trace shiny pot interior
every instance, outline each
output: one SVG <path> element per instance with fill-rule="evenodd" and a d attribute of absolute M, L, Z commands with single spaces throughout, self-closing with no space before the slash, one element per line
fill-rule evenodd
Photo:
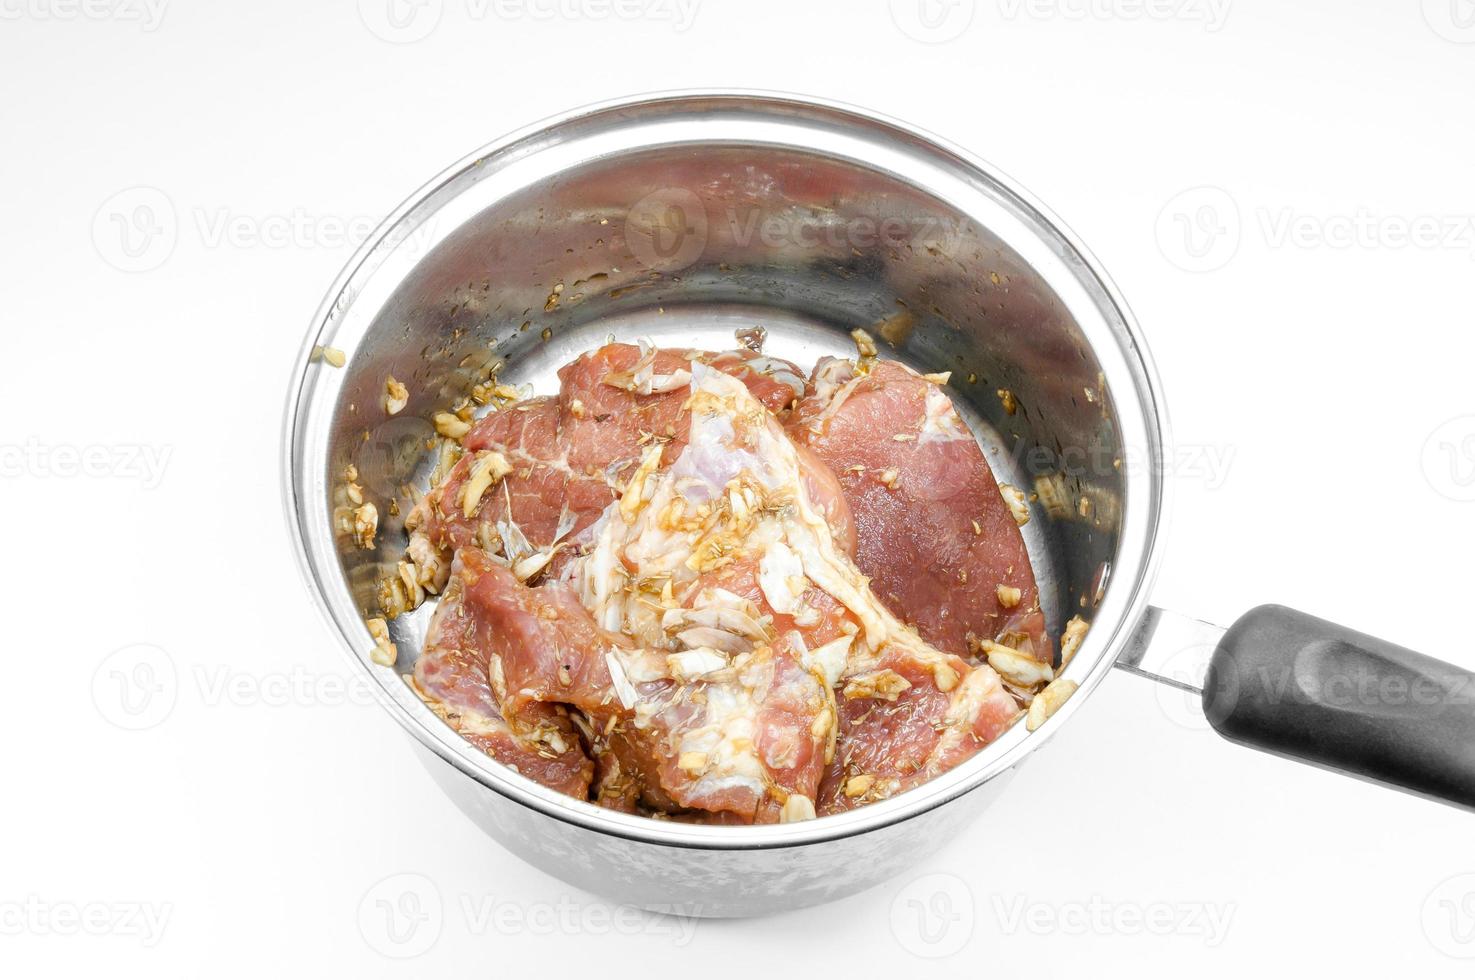
<path fill-rule="evenodd" d="M 1162 419 L 1152 371 L 1121 301 L 1078 244 L 1023 193 L 961 152 L 892 123 L 848 109 L 773 96 L 726 93 L 657 97 L 586 109 L 506 138 L 449 170 L 390 217 L 330 290 L 305 345 L 289 401 L 286 448 L 288 516 L 310 582 L 357 664 L 377 682 L 387 708 L 429 749 L 501 796 L 558 819 L 631 840 L 720 849 L 788 846 L 860 833 L 936 807 L 1001 773 L 1051 734 L 1102 676 L 1144 604 L 1161 510 Z M 412 669 L 433 603 L 390 624 L 400 657 L 393 669 L 370 664 L 364 617 L 378 615 L 377 585 L 402 555 L 406 486 L 428 486 L 432 413 L 447 408 L 498 365 L 501 382 L 556 391 L 556 367 L 608 339 L 714 349 L 735 347 L 735 332 L 757 326 L 767 330 L 766 351 L 809 368 L 822 354 L 854 354 L 850 330 L 863 326 L 882 353 L 926 372 L 951 371 L 950 394 L 986 449 L 997 478 L 1034 494 L 1026 536 L 1052 635 L 1074 614 L 1093 621 L 1092 632 L 1067 673 L 1082 689 L 1041 731 L 1027 735 L 1019 724 L 975 758 L 921 788 L 860 810 L 801 824 L 752 828 L 690 827 L 617 814 L 545 790 L 478 754 L 433 716 L 400 679 Z M 381 515 L 377 549 L 365 552 L 334 530 L 335 491 L 350 463 Z M 388 375 L 408 384 L 410 403 L 393 418 L 380 405 Z M 348 360 L 341 370 L 310 356 L 318 345 L 342 349 Z"/>

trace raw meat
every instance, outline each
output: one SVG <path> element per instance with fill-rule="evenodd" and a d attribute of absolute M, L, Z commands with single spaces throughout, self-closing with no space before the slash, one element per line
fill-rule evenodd
<path fill-rule="evenodd" d="M 503 641 L 498 615 L 502 608 L 500 585 L 509 573 L 472 547 L 457 553 L 446 588 L 430 624 L 424 648 L 415 668 L 414 685 L 424 700 L 457 732 L 489 755 L 539 783 L 582 799 L 588 792 L 594 769 L 568 711 L 554 704 L 519 706 L 517 712 L 502 713 L 507 691 L 502 674 L 488 672 L 488 653 Z"/>
<path fill-rule="evenodd" d="M 688 446 L 672 465 L 663 468 L 661 444 L 649 448 L 622 496 L 591 530 L 591 549 L 570 566 L 564 580 L 593 619 L 580 627 L 586 639 L 559 646 L 581 662 L 561 664 L 569 683 L 552 681 L 553 661 L 534 657 L 535 670 L 507 670 L 509 688 L 577 708 L 606 739 L 593 741 L 601 772 L 595 799 L 627 809 L 637 802 L 663 810 L 701 811 L 746 821 L 796 819 L 894 793 L 985 744 L 1020 711 L 989 666 L 974 666 L 928 647 L 878 603 L 811 499 L 800 453 L 774 418 L 730 377 L 698 367 L 692 382 Z M 869 727 L 862 712 L 842 730 L 836 687 L 848 702 L 874 699 L 887 710 L 903 710 L 915 724 Z M 886 761 L 867 793 L 822 795 L 826 766 L 841 774 L 878 760 Z M 851 743 L 868 736 L 868 756 Z M 905 670 L 905 686 L 885 685 Z M 524 650 L 549 644 L 516 643 Z M 878 677 L 885 693 L 872 692 Z"/>
<path fill-rule="evenodd" d="M 676 459 L 685 440 L 684 406 L 693 360 L 740 378 L 766 408 L 784 412 L 804 390 L 802 371 L 788 362 L 745 351 L 718 353 L 653 349 L 645 345 L 610 344 L 581 356 L 560 370 L 561 389 L 558 397 L 529 399 L 483 417 L 462 439 L 466 453 L 444 480 L 417 505 L 405 525 L 421 539 L 412 555 L 420 566 L 447 567 L 452 552 L 474 544 L 489 552 L 510 549 L 528 558 L 532 572 L 557 559 L 552 550 L 560 543 L 579 544 L 582 533 L 619 494 L 645 447 L 655 442 L 668 442 L 667 459 Z M 495 494 L 482 494 L 472 507 L 465 506 L 464 486 L 478 462 L 510 468 Z M 838 522 L 847 519 L 839 494 L 832 494 Z"/>
<path fill-rule="evenodd" d="M 889 797 L 954 766 L 987 744 L 1021 715 L 1021 705 L 990 665 L 964 657 L 967 630 L 1022 623 L 1039 614 L 1023 545 L 978 449 L 939 388 L 898 365 L 875 364 L 863 378 L 823 364 L 796 408 L 797 368 L 748 354 L 711 354 L 609 345 L 564 367 L 560 394 L 508 406 L 479 421 L 463 439 L 467 454 L 413 514 L 412 560 L 445 563 L 447 582 L 414 678 L 417 688 L 442 717 L 484 750 L 546 786 L 617 809 L 689 821 L 742 824 L 806 819 Z M 920 509 L 909 513 L 833 464 L 836 455 L 904 473 L 880 484 Z M 1017 582 L 1025 601 L 1009 616 L 997 608 L 995 582 Z M 959 572 L 989 575 L 989 606 L 979 603 Z M 989 522 L 956 544 L 960 521 Z M 924 547 L 938 548 L 946 560 L 926 559 Z M 904 549 L 887 560 L 887 541 Z M 923 603 L 920 619 L 904 597 Z"/>
<path fill-rule="evenodd" d="M 890 609 L 916 627 L 924 639 L 941 649 L 958 654 L 977 653 L 979 640 L 997 640 L 1048 663 L 1052 656 L 1033 574 L 1023 539 L 980 448 L 937 380 L 926 378 L 895 362 L 874 360 L 863 374 L 850 362 L 829 357 L 816 366 L 805 397 L 794 411 L 788 427 L 795 440 L 806 446 L 837 475 L 856 528 L 855 562 Z M 1005 607 L 1001 592 L 1015 603 Z"/>

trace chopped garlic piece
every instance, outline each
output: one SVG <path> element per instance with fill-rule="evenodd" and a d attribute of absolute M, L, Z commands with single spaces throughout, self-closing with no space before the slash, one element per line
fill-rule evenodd
<path fill-rule="evenodd" d="M 1027 731 L 1032 732 L 1038 729 L 1050 717 L 1075 693 L 1079 685 L 1074 681 L 1061 678 L 1052 682 L 1036 695 L 1030 705 L 1026 722 Z"/>
<path fill-rule="evenodd" d="M 384 399 L 383 403 L 386 413 L 391 416 L 398 414 L 408 404 L 409 394 L 407 386 L 390 375 L 386 378 Z"/>
<path fill-rule="evenodd" d="M 457 441 L 461 440 L 470 431 L 471 425 L 450 412 L 438 412 L 433 417 L 433 421 L 436 431 L 444 437 Z"/>
<path fill-rule="evenodd" d="M 410 608 L 417 608 L 425 602 L 426 592 L 420 581 L 420 576 L 414 564 L 407 560 L 400 560 L 397 565 L 397 572 L 401 581 L 404 585 L 406 594 L 406 605 Z"/>
<path fill-rule="evenodd" d="M 551 551 L 540 551 L 522 558 L 513 563 L 512 568 L 513 574 L 521 581 L 526 582 L 548 565 L 552 557 Z"/>
<path fill-rule="evenodd" d="M 780 823 L 787 823 L 815 819 L 816 813 L 813 801 L 804 795 L 795 793 L 790 795 L 786 801 L 780 813 Z"/>
<path fill-rule="evenodd" d="M 1012 647 L 989 641 L 983 641 L 980 645 L 987 655 L 989 665 L 1006 680 L 1020 688 L 1031 688 L 1037 685 L 1047 683 L 1053 679 L 1053 672 L 1049 665 L 1042 663 Z"/>
<path fill-rule="evenodd" d="M 882 670 L 857 676 L 848 681 L 843 691 L 844 696 L 848 699 L 871 698 L 892 701 L 913 685 L 905 678 L 889 669 Z"/>
<path fill-rule="evenodd" d="M 1030 512 L 1026 496 L 1022 490 L 1010 484 L 1000 483 L 999 489 L 1017 525 L 1022 527 L 1029 522 Z"/>
<path fill-rule="evenodd" d="M 954 689 L 959 681 L 959 674 L 951 665 L 939 661 L 932 665 L 934 681 L 939 691 L 948 692 Z"/>
<path fill-rule="evenodd" d="M 397 660 L 397 649 L 395 644 L 391 641 L 386 621 L 381 618 L 366 619 L 366 625 L 376 645 L 370 653 L 370 657 L 373 662 L 382 666 L 393 666 Z"/>
<path fill-rule="evenodd" d="M 361 549 L 370 550 L 375 547 L 375 537 L 378 525 L 378 513 L 374 503 L 370 502 L 362 505 L 354 510 L 352 527 L 355 541 Z"/>
<path fill-rule="evenodd" d="M 1036 494 L 1050 517 L 1057 520 L 1069 518 L 1073 511 L 1068 491 L 1065 486 L 1064 477 L 1059 473 L 1037 476 L 1034 482 Z"/>
<path fill-rule="evenodd" d="M 999 584 L 996 588 L 996 595 L 1001 606 L 1005 608 L 1014 608 L 1018 606 L 1023 595 L 1020 588 Z"/>
<path fill-rule="evenodd" d="M 310 359 L 315 361 L 321 360 L 336 368 L 343 368 L 346 363 L 346 356 L 342 350 L 333 347 L 315 346 L 312 351 Z"/>
<path fill-rule="evenodd" d="M 645 449 L 639 466 L 631 477 L 619 502 L 619 511 L 626 524 L 632 524 L 646 502 L 646 490 L 649 477 L 659 468 L 664 447 L 663 443 L 656 442 Z"/>
<path fill-rule="evenodd" d="M 479 452 L 472 463 L 469 474 L 461 490 L 463 516 L 469 519 L 474 515 L 486 490 L 511 472 L 513 468 L 504 455 L 496 451 Z"/>
<path fill-rule="evenodd" d="M 1067 622 L 1060 641 L 1061 657 L 1060 671 L 1063 672 L 1072 660 L 1082 643 L 1090 625 L 1079 616 L 1073 616 L 1071 620 Z"/>

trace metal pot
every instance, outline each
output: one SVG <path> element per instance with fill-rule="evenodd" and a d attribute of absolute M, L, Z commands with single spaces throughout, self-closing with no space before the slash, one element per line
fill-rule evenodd
<path fill-rule="evenodd" d="M 748 92 L 651 96 L 577 111 L 500 139 L 443 173 L 392 214 L 348 264 L 316 315 L 292 379 L 283 452 L 289 522 L 310 588 L 388 712 L 417 740 L 444 790 L 493 837 L 536 866 L 586 889 L 641 906 L 712 916 L 746 915 L 814 904 L 858 891 L 920 862 L 990 804 L 1015 767 L 1052 737 L 1115 664 L 1163 679 L 1168 659 L 1199 648 L 1202 664 L 1167 681 L 1203 690 L 1211 721 L 1232 737 L 1470 805 L 1475 799 L 1475 725 L 1453 694 L 1468 674 L 1278 607 L 1253 611 L 1221 640 L 1222 631 L 1148 607 L 1164 508 L 1166 423 L 1153 365 L 1126 305 L 1086 250 L 1038 203 L 979 159 L 896 122 L 840 106 Z M 690 826 L 615 813 L 547 790 L 485 757 L 440 722 L 403 681 L 418 653 L 430 607 L 392 621 L 398 664 L 373 665 L 365 616 L 377 615 L 377 583 L 392 571 L 405 541 L 389 501 L 429 478 L 431 414 L 447 407 L 500 360 L 500 380 L 551 391 L 556 367 L 612 335 L 686 347 L 732 348 L 735 330 L 765 326 L 768 352 L 807 366 L 823 354 L 853 352 L 850 329 L 868 326 L 893 356 L 926 371 L 952 371 L 951 394 L 985 447 L 998 479 L 1034 492 L 1033 519 L 1024 527 L 1052 633 L 1077 614 L 1092 628 L 1064 675 L 1080 684 L 1077 694 L 1033 734 L 1019 724 L 968 762 L 911 792 L 845 814 L 797 824 L 751 827 Z M 1377 703 L 1334 706 L 1324 693 L 1328 678 L 1396 675 L 1432 686 L 1440 710 Z M 350 463 L 382 517 L 375 550 L 362 550 L 335 529 L 333 514 Z M 411 402 L 392 418 L 381 405 L 387 375 L 407 383 Z M 335 368 L 320 348 L 345 351 L 346 367 Z"/>

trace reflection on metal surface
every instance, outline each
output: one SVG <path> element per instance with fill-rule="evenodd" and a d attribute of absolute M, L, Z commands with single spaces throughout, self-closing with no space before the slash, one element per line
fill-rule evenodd
<path fill-rule="evenodd" d="M 1118 657 L 1115 666 L 1127 671 L 1194 694 L 1202 694 L 1210 659 L 1226 630 L 1221 627 L 1155 607 L 1148 607 L 1138 627 Z"/>

